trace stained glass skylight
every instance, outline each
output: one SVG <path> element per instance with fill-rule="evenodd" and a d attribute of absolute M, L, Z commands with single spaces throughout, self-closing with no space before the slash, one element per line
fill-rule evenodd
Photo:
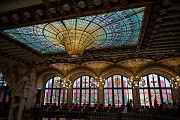
<path fill-rule="evenodd" d="M 2 31 L 7 34 L 11 37 L 15 39 L 36 50 L 45 54 L 47 53 L 60 52 L 65 52 L 64 40 L 67 39 L 74 39 L 71 41 L 76 41 L 76 38 L 80 36 L 83 41 L 81 41 L 82 44 L 86 44 L 86 46 L 85 50 L 88 49 L 92 49 L 112 47 L 137 45 L 143 20 L 145 7 L 140 7 L 142 8 L 135 8 L 122 11 L 119 11 L 102 14 L 82 17 L 77 18 L 49 23 L 41 24 L 25 27 L 16 28 L 12 29 L 4 30 Z M 72 34 L 76 34 L 76 37 L 72 38 L 74 37 L 67 36 L 67 33 L 71 33 L 69 32 L 73 32 L 75 33 Z M 77 30 L 81 31 L 83 32 L 75 32 Z M 87 35 L 83 36 L 82 33 Z"/>

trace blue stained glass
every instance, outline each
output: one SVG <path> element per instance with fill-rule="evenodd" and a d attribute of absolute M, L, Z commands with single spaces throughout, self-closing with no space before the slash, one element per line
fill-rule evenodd
<path fill-rule="evenodd" d="M 122 11 L 119 11 L 102 14 L 82 17 L 77 18 L 49 23 L 40 24 L 26 27 L 16 28 L 8 30 L 3 30 L 3 32 L 7 34 L 13 38 L 25 44 L 33 49 L 34 49 L 45 54 L 47 53 L 58 52 L 64 52 L 65 48 L 63 44 L 64 40 L 64 38 L 67 34 L 68 29 L 69 30 L 74 30 L 76 29 L 87 32 L 94 37 L 85 38 L 86 40 L 91 39 L 97 39 L 95 43 L 91 45 L 84 49 L 94 49 L 111 47 L 116 46 L 126 46 L 137 45 L 143 18 L 144 17 L 144 13 L 145 7 L 140 7 L 142 8 L 135 8 Z M 81 33 L 75 35 L 79 36 L 82 36 Z"/>

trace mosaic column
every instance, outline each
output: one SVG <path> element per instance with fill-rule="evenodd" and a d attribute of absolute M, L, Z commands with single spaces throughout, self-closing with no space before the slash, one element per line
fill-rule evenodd
<path fill-rule="evenodd" d="M 173 99 L 175 103 L 177 99 L 180 98 L 180 89 L 176 88 L 174 88 L 172 89 Z"/>
<path fill-rule="evenodd" d="M 97 88 L 98 92 L 98 102 L 101 104 L 105 103 L 104 102 L 104 84 L 105 84 L 103 79 L 100 77 L 98 81 L 98 85 L 99 84 Z"/>
<path fill-rule="evenodd" d="M 20 102 L 19 109 L 18 113 L 17 120 L 22 120 L 23 112 L 25 104 L 25 97 L 22 97 Z"/>
<path fill-rule="evenodd" d="M 137 78 L 134 78 L 133 82 L 132 86 L 133 84 L 133 99 L 134 105 L 134 109 L 136 109 L 140 107 L 140 102 L 139 89 L 138 85 L 139 79 L 139 77 L 135 77 Z"/>
<path fill-rule="evenodd" d="M 11 104 L 9 113 L 8 118 L 8 120 L 14 120 L 14 109 L 13 105 L 15 104 L 15 97 L 13 96 L 11 100 Z"/>
<path fill-rule="evenodd" d="M 72 104 L 72 92 L 73 94 L 72 84 L 68 89 L 68 109 Z"/>

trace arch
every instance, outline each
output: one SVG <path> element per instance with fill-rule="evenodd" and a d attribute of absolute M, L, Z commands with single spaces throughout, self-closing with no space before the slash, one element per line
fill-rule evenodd
<path fill-rule="evenodd" d="M 101 74 L 99 77 L 102 77 L 103 79 L 107 78 L 112 75 L 117 74 L 118 74 L 128 77 L 128 78 L 133 77 L 134 77 L 134 74 L 131 72 L 125 69 L 119 68 L 110 68 L 110 69 L 105 71 L 102 73 Z"/>
<path fill-rule="evenodd" d="M 51 78 L 55 76 L 61 76 L 59 77 L 64 78 L 64 76 L 62 72 L 54 68 L 50 68 L 52 69 L 46 69 L 40 72 L 38 78 L 37 76 L 37 81 L 36 88 L 43 88 L 43 86 L 45 86 L 46 81 Z"/>
<path fill-rule="evenodd" d="M 71 80 L 72 84 L 74 81 L 74 80 L 81 76 L 86 75 L 96 78 L 97 76 L 95 73 L 91 71 L 84 68 L 80 68 L 82 69 L 75 70 L 66 75 L 66 78 Z"/>
<path fill-rule="evenodd" d="M 163 76 L 170 80 L 171 78 L 175 78 L 177 76 L 175 72 L 172 71 L 172 70 L 165 67 L 159 66 L 151 66 L 153 67 L 148 67 L 144 69 L 143 69 L 137 73 L 137 76 L 141 77 L 151 73 L 155 73 Z"/>

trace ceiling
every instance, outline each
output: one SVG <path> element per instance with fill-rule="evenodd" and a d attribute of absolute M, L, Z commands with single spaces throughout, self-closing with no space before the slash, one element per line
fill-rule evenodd
<path fill-rule="evenodd" d="M 87 0 L 85 5 L 79 0 L 72 0 L 68 1 L 62 0 L 28 0 L 28 3 L 21 0 L 5 0 L 7 1 L 0 0 L 0 40 L 0 55 L 29 65 L 37 64 L 38 65 L 46 65 L 54 63 L 68 63 L 81 64 L 92 61 L 107 61 L 117 63 L 124 60 L 140 58 L 151 59 L 154 61 L 159 61 L 164 59 L 176 57 L 180 57 L 180 1 L 178 0 L 160 0 L 156 1 L 148 0 L 137 0 L 132 2 L 128 2 L 128 0 L 99 0 Z M 39 24 L 51 23 L 53 22 L 66 20 L 73 19 L 85 16 L 89 16 L 101 14 L 118 11 L 121 11 L 141 7 L 145 7 L 144 16 L 137 44 L 128 46 L 116 46 L 102 47 L 91 49 L 86 49 L 82 55 L 75 57 L 70 56 L 64 51 L 53 52 L 45 54 L 7 35 L 3 33 L 4 30 L 15 29 L 21 27 L 28 27 Z"/>

